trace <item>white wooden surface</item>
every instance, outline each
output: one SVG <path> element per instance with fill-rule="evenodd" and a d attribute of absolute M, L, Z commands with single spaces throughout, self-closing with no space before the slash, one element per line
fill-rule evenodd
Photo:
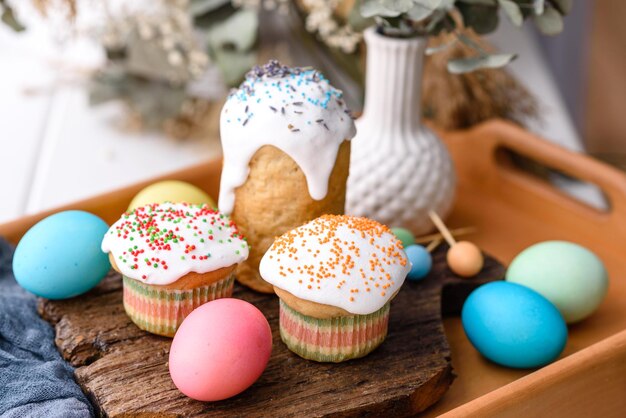
<path fill-rule="evenodd" d="M 86 41 L 71 41 L 57 42 L 48 27 L 38 16 L 28 15 L 28 32 L 16 34 L 0 24 L 0 222 L 97 194 L 193 164 L 219 154 L 219 145 L 208 141 L 174 141 L 156 133 L 128 134 L 119 129 L 115 122 L 123 111 L 120 104 L 112 103 L 96 108 L 88 108 L 86 92 L 79 84 L 68 78 L 68 67 L 93 68 L 103 59 L 97 46 Z M 543 122 L 532 124 L 531 129 L 549 139 L 574 150 L 582 150 L 581 142 L 566 112 L 551 76 L 532 37 L 505 24 L 491 39 L 504 50 L 518 52 L 521 57 L 511 66 L 514 72 L 541 101 Z"/>

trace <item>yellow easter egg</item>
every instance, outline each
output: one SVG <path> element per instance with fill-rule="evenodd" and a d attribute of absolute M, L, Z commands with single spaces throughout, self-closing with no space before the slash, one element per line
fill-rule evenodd
<path fill-rule="evenodd" d="M 216 207 L 215 203 L 209 195 L 194 185 L 182 181 L 170 180 L 155 183 L 148 186 L 139 192 L 132 200 L 128 208 L 129 211 L 136 208 L 147 204 L 168 202 L 178 203 L 182 202 L 194 204 L 200 204 L 205 203 L 212 207 Z"/>

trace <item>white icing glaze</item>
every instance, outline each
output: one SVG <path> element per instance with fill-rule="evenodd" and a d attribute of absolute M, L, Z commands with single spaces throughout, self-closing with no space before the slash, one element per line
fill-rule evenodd
<path fill-rule="evenodd" d="M 237 264 L 248 258 L 249 246 L 239 233 L 236 226 L 227 215 L 222 214 L 206 205 L 195 205 L 183 203 L 164 203 L 147 205 L 125 214 L 110 227 L 103 240 L 101 247 L 103 251 L 112 253 L 119 271 L 125 276 L 148 284 L 165 285 L 172 283 L 190 272 L 205 273 Z"/>
<path fill-rule="evenodd" d="M 272 61 L 262 68 L 256 68 L 250 72 L 241 87 L 230 95 L 221 112 L 220 129 L 224 158 L 219 200 L 219 207 L 222 212 L 231 213 L 234 207 L 235 189 L 245 183 L 249 173 L 249 162 L 258 149 L 265 145 L 274 146 L 289 155 L 298 165 L 305 175 L 310 196 L 319 201 L 327 195 L 329 178 L 336 161 L 338 150 L 343 141 L 351 139 L 356 133 L 353 121 L 341 99 L 342 93 L 332 87 L 322 75 L 314 70 L 290 69 Z"/>
<path fill-rule="evenodd" d="M 363 315 L 375 312 L 384 306 L 401 287 L 411 267 L 400 242 L 388 228 L 372 220 L 342 215 L 324 215 L 279 237 L 265 254 L 260 263 L 260 273 L 264 280 L 275 286 L 288 292 L 301 299 L 342 308 L 350 313 Z"/>

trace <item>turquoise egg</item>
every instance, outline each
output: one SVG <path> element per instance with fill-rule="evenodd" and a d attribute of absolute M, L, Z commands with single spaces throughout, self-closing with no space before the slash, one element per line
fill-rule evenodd
<path fill-rule="evenodd" d="M 22 238 L 16 248 L 13 261 L 13 269 L 16 280 L 22 287 L 38 296 L 50 299 L 65 299 L 85 293 L 97 285 L 106 275 L 110 268 L 108 256 L 101 249 L 101 242 L 109 226 L 99 217 L 83 211 L 65 211 L 50 216 L 35 224 Z"/>
<path fill-rule="evenodd" d="M 390 229 L 396 237 L 402 242 L 404 248 L 406 248 L 411 245 L 415 244 L 415 238 L 413 234 L 408 230 L 403 228 L 395 227 Z"/>
<path fill-rule="evenodd" d="M 412 267 L 407 276 L 408 279 L 416 281 L 420 280 L 427 276 L 432 267 L 432 258 L 430 253 L 421 245 L 410 245 L 405 248 L 405 252 L 410 262 L 412 263 Z"/>
<path fill-rule="evenodd" d="M 507 282 L 499 281 L 489 283 L 479 287 L 470 294 L 462 309 L 462 322 L 466 335 L 474 347 L 485 357 L 498 364 L 513 368 L 536 368 L 556 360 L 564 348 L 567 340 L 567 326 L 558 309 L 540 294 L 524 286 Z"/>
<path fill-rule="evenodd" d="M 519 254 L 510 265 L 506 275 L 506 280 L 513 283 L 517 283 L 528 287 L 543 295 L 558 308 L 567 323 L 575 323 L 591 315 L 598 307 L 606 295 L 608 286 L 608 274 L 601 260 L 591 251 L 577 244 L 564 241 L 547 241 L 530 246 Z"/>

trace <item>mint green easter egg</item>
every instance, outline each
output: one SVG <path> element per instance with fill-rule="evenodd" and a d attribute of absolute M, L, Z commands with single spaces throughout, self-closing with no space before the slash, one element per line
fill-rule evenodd
<path fill-rule="evenodd" d="M 544 296 L 558 308 L 567 323 L 573 323 L 583 320 L 596 310 L 606 295 L 608 284 L 608 275 L 603 263 L 594 253 L 584 247 L 574 243 L 563 241 L 546 241 L 529 247 L 516 256 L 510 265 L 506 275 L 506 281 L 527 286 Z"/>
<path fill-rule="evenodd" d="M 393 227 L 395 228 L 391 228 L 392 233 L 402 242 L 404 248 L 406 248 L 411 245 L 415 244 L 415 238 L 413 234 L 408 230 L 403 228 L 397 227 Z"/>

